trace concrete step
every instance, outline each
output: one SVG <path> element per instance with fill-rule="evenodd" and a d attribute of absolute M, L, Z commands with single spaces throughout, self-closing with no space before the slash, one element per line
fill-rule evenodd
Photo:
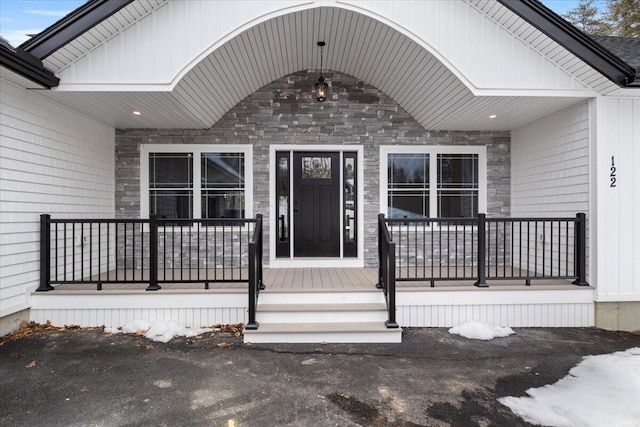
<path fill-rule="evenodd" d="M 384 322 L 388 317 L 385 303 L 343 303 L 321 304 L 268 304 L 258 303 L 256 316 L 258 322 L 265 323 L 298 323 L 302 322 L 313 323 L 332 323 L 341 322 L 345 323 L 360 322 Z"/>
<path fill-rule="evenodd" d="M 351 323 L 260 323 L 258 330 L 244 330 L 244 342 L 251 343 L 400 343 L 402 338 L 402 328 L 386 328 L 383 322 L 353 322 Z"/>

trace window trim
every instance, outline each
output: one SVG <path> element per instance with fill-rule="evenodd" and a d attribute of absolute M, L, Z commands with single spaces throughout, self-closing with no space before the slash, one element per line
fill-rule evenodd
<path fill-rule="evenodd" d="M 429 198 L 429 212 L 438 212 L 437 205 L 437 193 L 438 189 L 437 172 L 437 154 L 473 154 L 478 155 L 478 213 L 485 213 L 487 209 L 487 146 L 415 145 L 380 145 L 379 192 L 380 212 L 388 216 L 388 158 L 390 154 L 428 154 L 429 158 L 430 168 L 429 193 L 432 197 Z"/>
<path fill-rule="evenodd" d="M 201 219 L 202 213 L 201 153 L 244 153 L 245 179 L 244 187 L 245 195 L 245 218 L 253 218 L 253 145 L 249 144 L 140 144 L 140 218 L 149 218 L 149 154 L 153 152 L 160 153 L 184 152 L 193 154 L 193 219 Z"/>

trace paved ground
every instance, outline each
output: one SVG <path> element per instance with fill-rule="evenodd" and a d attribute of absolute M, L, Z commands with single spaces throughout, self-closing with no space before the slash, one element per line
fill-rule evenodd
<path fill-rule="evenodd" d="M 201 339 L 175 339 L 167 344 L 153 343 L 142 337 L 104 334 L 100 331 L 76 330 L 38 332 L 0 344 L 0 426 L 259 426 L 471 426 L 475 425 L 510 426 L 526 425 L 495 400 L 506 395 L 523 395 L 526 389 L 554 382 L 565 375 L 584 355 L 606 353 L 640 346 L 640 335 L 608 332 L 595 329 L 520 329 L 514 336 L 481 342 L 450 335 L 443 329 L 405 329 L 403 344 L 370 345 L 243 345 L 240 338 L 227 333 L 207 334 Z"/>

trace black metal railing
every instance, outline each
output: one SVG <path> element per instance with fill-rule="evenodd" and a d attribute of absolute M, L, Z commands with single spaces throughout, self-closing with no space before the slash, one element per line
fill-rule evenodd
<path fill-rule="evenodd" d="M 392 241 L 396 244 L 396 281 L 415 282 L 427 282 L 433 287 L 437 281 L 450 281 L 473 280 L 478 287 L 487 287 L 487 280 L 524 280 L 528 286 L 532 280 L 569 279 L 575 284 L 583 286 L 588 285 L 586 281 L 586 219 L 584 213 L 578 213 L 575 218 L 487 218 L 485 214 L 479 214 L 477 218 L 457 218 L 385 219 L 382 215 L 381 220 Z"/>
<path fill-rule="evenodd" d="M 396 244 L 393 242 L 386 225 L 384 215 L 380 214 L 378 217 L 378 247 L 379 261 L 378 282 L 376 287 L 383 290 L 387 304 L 388 318 L 385 324 L 387 328 L 398 328 L 399 326 L 396 321 L 396 306 L 395 302 L 396 292 L 395 288 L 396 284 Z"/>
<path fill-rule="evenodd" d="M 395 316 L 395 304 L 396 282 L 425 282 L 434 287 L 436 281 L 469 280 L 479 287 L 488 287 L 487 280 L 524 280 L 527 286 L 535 279 L 566 279 L 579 286 L 588 286 L 586 279 L 586 218 L 584 213 L 578 213 L 575 218 L 487 218 L 485 214 L 479 214 L 477 218 L 458 218 L 388 219 L 381 213 L 378 218 L 378 250 L 379 266 L 377 287 L 384 291 L 388 309 L 387 327 L 397 327 Z"/>
<path fill-rule="evenodd" d="M 254 330 L 258 330 L 259 324 L 256 320 L 256 314 L 258 298 L 260 290 L 266 289 L 263 283 L 263 234 L 262 229 L 263 219 L 262 215 L 257 215 L 256 224 L 252 238 L 249 244 L 249 291 L 248 314 L 248 322 L 245 329 Z"/>
<path fill-rule="evenodd" d="M 152 215 L 149 219 L 53 219 L 47 214 L 41 215 L 40 272 L 40 285 L 38 291 L 52 290 L 54 284 L 95 284 L 100 291 L 105 284 L 124 283 L 148 283 L 147 290 L 159 290 L 162 283 L 203 283 L 206 290 L 213 283 L 236 282 L 250 282 L 250 265 L 259 261 L 258 274 L 262 283 L 262 218 L 259 214 L 256 219 L 159 219 Z M 251 242 L 259 242 L 259 257 L 250 260 L 249 247 Z"/>

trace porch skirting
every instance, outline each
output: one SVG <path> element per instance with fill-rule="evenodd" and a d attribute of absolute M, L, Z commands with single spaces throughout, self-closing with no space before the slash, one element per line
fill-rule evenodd
<path fill-rule="evenodd" d="M 399 289 L 397 295 L 397 322 L 403 327 L 451 327 L 471 321 L 479 321 L 494 325 L 517 327 L 589 327 L 595 325 L 594 289 L 573 286 L 540 285 L 529 288 L 507 286 L 483 289 L 455 288 L 419 290 Z"/>
<path fill-rule="evenodd" d="M 182 325 L 195 327 L 219 324 L 229 324 L 246 323 L 248 302 L 246 291 L 242 290 L 218 291 L 208 291 L 192 289 L 183 289 L 152 293 L 141 290 L 68 291 L 54 291 L 47 293 L 33 293 L 32 298 L 32 306 L 30 312 L 30 320 L 39 323 L 51 322 L 54 326 L 77 325 L 83 327 L 120 327 L 135 320 L 162 321 L 174 321 Z"/>
<path fill-rule="evenodd" d="M 402 286 L 397 289 L 397 321 L 401 327 L 450 327 L 474 320 L 496 325 L 516 327 L 587 327 L 595 325 L 594 288 L 554 283 L 529 286 L 502 284 L 481 289 L 471 286 L 416 287 Z M 147 292 L 143 289 L 67 290 L 59 289 L 49 292 L 33 293 L 30 320 L 42 323 L 48 321 L 57 326 L 71 325 L 119 327 L 134 320 L 172 320 L 186 326 L 207 326 L 217 324 L 247 323 L 248 300 L 245 285 L 233 284 L 233 288 L 198 289 L 194 287 L 168 286 L 157 292 Z M 324 287 L 268 287 L 265 293 L 276 293 L 284 298 L 289 294 L 316 293 L 315 298 L 329 304 L 343 292 L 382 292 L 375 289 L 373 282 L 366 286 L 361 282 L 355 289 L 348 286 Z M 364 269 L 357 269 L 363 279 L 371 275 Z M 290 276 L 279 272 L 283 278 Z"/>

